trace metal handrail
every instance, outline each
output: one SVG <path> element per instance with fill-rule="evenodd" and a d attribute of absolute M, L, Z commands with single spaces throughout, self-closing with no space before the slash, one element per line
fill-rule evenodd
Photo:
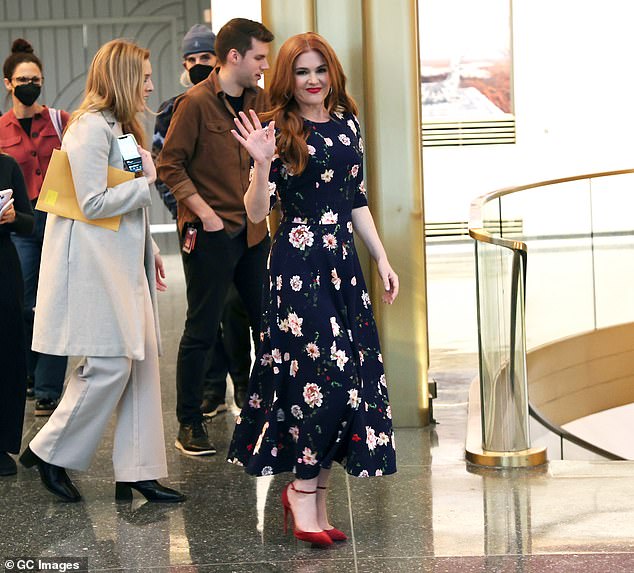
<path fill-rule="evenodd" d="M 625 169 L 612 171 L 587 174 L 548 180 L 517 186 L 503 188 L 478 197 L 472 201 L 470 209 L 469 230 L 469 234 L 474 240 L 493 244 L 515 250 L 527 251 L 527 247 L 524 242 L 495 236 L 486 231 L 482 222 L 482 210 L 483 206 L 493 200 L 506 195 L 529 189 L 582 180 L 587 179 L 593 179 L 617 175 L 628 174 L 634 174 L 634 169 Z"/>
<path fill-rule="evenodd" d="M 567 441 L 604 458 L 616 461 L 622 461 L 628 459 L 604 449 L 581 438 L 558 425 L 551 422 L 529 402 L 529 412 L 530 416 L 550 431 L 555 434 L 560 438 L 560 442 Z M 563 443 L 561 443 L 561 457 L 563 460 Z"/>
<path fill-rule="evenodd" d="M 493 235 L 484 228 L 482 212 L 485 205 L 506 195 L 526 190 L 576 181 L 628 174 L 634 174 L 634 169 L 625 169 L 613 171 L 594 173 L 547 180 L 519 186 L 507 187 L 478 197 L 471 204 L 469 227 L 469 234 L 476 242 L 476 270 L 477 268 L 477 242 L 487 243 L 514 251 L 512 274 L 512 289 L 515 290 L 517 286 L 516 282 L 523 265 L 524 287 L 526 279 L 527 247 L 525 242 Z M 603 457 L 610 459 L 624 459 L 619 456 L 590 443 L 545 419 L 531 403 L 529 397 L 526 415 L 532 417 L 559 437 L 561 441 L 566 440 Z M 509 347 L 509 363 L 511 370 L 512 385 L 514 380 L 514 363 L 513 358 L 516 348 L 515 331 L 517 314 L 515 310 L 517 302 L 525 308 L 525 293 L 520 302 L 517 296 L 512 295 L 511 322 L 511 337 Z M 476 286 L 478 290 L 478 323 L 480 326 L 480 307 L 479 280 Z M 480 347 L 480 380 L 482 385 L 482 351 Z M 484 395 L 481 387 L 481 394 L 482 398 L 481 407 L 483 411 L 482 418 L 484 424 Z M 486 450 L 485 430 L 483 426 L 483 446 Z M 479 332 L 479 343 L 481 344 Z"/>

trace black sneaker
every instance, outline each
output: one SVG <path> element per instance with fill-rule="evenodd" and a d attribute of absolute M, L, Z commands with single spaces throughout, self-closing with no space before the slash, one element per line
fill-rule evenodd
<path fill-rule="evenodd" d="M 201 405 L 201 411 L 203 415 L 207 418 L 212 418 L 223 412 L 227 411 L 227 405 L 223 399 L 217 398 L 213 398 L 209 399 L 205 398 Z"/>
<path fill-rule="evenodd" d="M 17 473 L 17 468 L 15 460 L 6 452 L 0 452 L 0 476 L 6 476 L 13 475 Z"/>
<path fill-rule="evenodd" d="M 202 422 L 191 424 L 181 424 L 175 446 L 184 453 L 189 455 L 198 456 L 212 455 L 216 453 L 216 449 L 214 445 L 210 443 L 207 433 L 206 425 Z"/>
<path fill-rule="evenodd" d="M 58 400 L 44 398 L 36 400 L 34 412 L 35 416 L 50 416 L 56 408 L 58 404 Z"/>
<path fill-rule="evenodd" d="M 34 400 L 35 398 L 34 383 L 33 377 L 31 376 L 27 376 L 26 383 L 26 399 L 29 400 Z"/>

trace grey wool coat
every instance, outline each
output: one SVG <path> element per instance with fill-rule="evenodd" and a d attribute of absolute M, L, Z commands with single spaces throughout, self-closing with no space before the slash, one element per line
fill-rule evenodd
<path fill-rule="evenodd" d="M 144 300 L 148 286 L 154 311 L 154 323 L 160 347 L 156 294 L 154 254 L 158 251 L 150 235 L 147 207 L 152 201 L 146 177 L 140 177 L 111 188 L 107 187 L 107 165 L 123 169 L 123 164 L 116 137 L 122 135 L 121 126 L 109 111 L 84 114 L 67 129 L 61 147 L 68 155 L 79 206 L 86 218 L 91 219 L 122 215 L 119 232 L 49 214 L 45 230 L 34 324 L 33 349 L 41 353 L 70 356 L 125 356 L 135 360 L 144 360 L 145 323 Z"/>

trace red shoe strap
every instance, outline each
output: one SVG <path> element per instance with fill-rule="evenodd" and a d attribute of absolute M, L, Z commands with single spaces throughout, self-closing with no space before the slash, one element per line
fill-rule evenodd
<path fill-rule="evenodd" d="M 295 488 L 293 482 L 291 482 L 290 485 L 291 489 L 297 493 L 308 494 L 315 494 L 316 492 L 316 490 L 310 491 L 299 490 Z"/>

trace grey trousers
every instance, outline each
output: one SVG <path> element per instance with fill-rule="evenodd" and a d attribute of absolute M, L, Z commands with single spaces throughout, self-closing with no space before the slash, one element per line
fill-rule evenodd
<path fill-rule="evenodd" d="M 30 443 L 30 447 L 37 456 L 48 463 L 69 469 L 84 470 L 88 469 L 112 414 L 116 412 L 113 458 L 115 481 L 137 481 L 163 478 L 167 476 L 167 469 L 161 403 L 158 354 L 150 296 L 147 289 L 145 309 L 145 360 L 133 360 L 126 357 L 85 357 L 71 375 L 61 401 L 47 422 Z"/>

